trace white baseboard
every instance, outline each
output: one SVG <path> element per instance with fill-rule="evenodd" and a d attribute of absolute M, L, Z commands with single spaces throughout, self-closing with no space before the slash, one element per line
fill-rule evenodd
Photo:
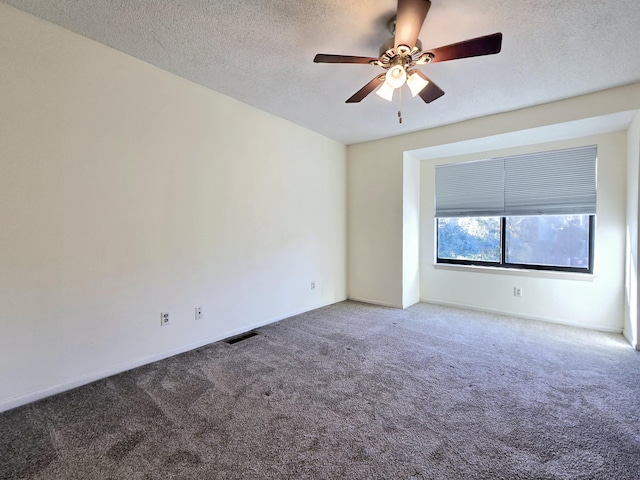
<path fill-rule="evenodd" d="M 43 388 L 0 401 L 0 412 L 10 410 L 62 392 L 66 391 L 145 365 L 214 343 L 227 338 L 232 337 L 269 324 L 325 306 L 325 304 L 317 307 L 289 313 L 284 315 L 272 318 L 217 335 L 201 339 L 199 341 L 170 350 L 161 352 L 118 365 L 108 369 L 92 373 L 58 384 L 47 386 Z"/>
<path fill-rule="evenodd" d="M 382 302 L 375 300 L 360 297 L 348 296 L 348 300 L 350 300 L 365 303 L 382 306 L 393 308 L 396 308 L 403 309 L 402 305 L 394 304 L 390 303 Z"/>
<path fill-rule="evenodd" d="M 545 322 L 550 323 L 581 328 L 610 333 L 622 334 L 623 332 L 622 328 L 603 327 L 579 322 L 574 322 L 555 318 L 523 314 L 516 312 L 512 312 L 489 308 L 480 307 L 452 302 L 441 301 L 437 301 L 426 299 L 422 299 L 421 302 L 431 304 L 452 307 L 481 312 L 495 314 Z"/>
<path fill-rule="evenodd" d="M 634 343 L 633 339 L 629 336 L 627 331 L 623 329 L 622 333 L 624 337 L 628 342 L 635 350 L 640 351 L 640 344 L 636 343 Z"/>

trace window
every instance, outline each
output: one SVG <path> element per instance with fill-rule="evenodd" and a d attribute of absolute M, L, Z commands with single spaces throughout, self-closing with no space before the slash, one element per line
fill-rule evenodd
<path fill-rule="evenodd" d="M 509 264 L 572 268 L 590 270 L 591 232 L 592 216 L 584 215 L 555 215 L 551 216 L 537 216 L 505 217 L 505 263 Z"/>
<path fill-rule="evenodd" d="M 445 263 L 582 272 L 589 273 L 593 272 L 593 244 L 595 224 L 596 190 L 596 146 L 590 146 L 518 156 L 436 166 L 436 224 L 437 238 L 436 259 L 438 263 Z"/>
<path fill-rule="evenodd" d="M 460 218 L 437 218 L 437 255 L 438 261 L 445 260 L 455 260 L 467 263 L 469 262 L 500 263 L 501 255 L 501 236 L 500 217 L 464 217 Z"/>
<path fill-rule="evenodd" d="M 479 217 L 437 218 L 437 263 L 447 263 L 541 269 L 546 270 L 592 272 L 593 216 L 587 215 L 553 215 L 547 216 Z"/>

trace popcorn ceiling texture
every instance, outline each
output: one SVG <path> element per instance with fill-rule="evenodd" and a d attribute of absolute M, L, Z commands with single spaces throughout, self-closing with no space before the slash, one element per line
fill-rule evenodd
<path fill-rule="evenodd" d="M 500 31 L 504 34 L 503 51 L 497 56 L 452 61 L 420 68 L 447 94 L 429 106 L 410 96 L 408 90 L 403 95 L 404 124 L 397 124 L 396 106 L 371 95 L 359 104 L 347 105 L 343 102 L 383 70 L 366 65 L 319 65 L 312 62 L 315 53 L 328 53 L 377 56 L 379 47 L 390 35 L 385 26 L 397 7 L 394 0 L 375 1 L 223 0 L 109 0 L 2 0 L 18 8 L 224 94 L 348 144 L 415 131 L 583 94 L 640 81 L 640 62 L 636 61 L 640 45 L 640 10 L 636 0 L 612 0 L 596 2 L 589 0 L 434 0 L 420 37 L 426 49 Z"/>

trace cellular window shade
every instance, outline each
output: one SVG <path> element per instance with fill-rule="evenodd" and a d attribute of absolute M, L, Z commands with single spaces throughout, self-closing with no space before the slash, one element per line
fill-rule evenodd
<path fill-rule="evenodd" d="M 544 152 L 509 157 L 505 157 L 505 186 L 504 190 L 505 216 L 565 214 L 596 214 L 596 167 L 597 145 Z"/>
<path fill-rule="evenodd" d="M 597 145 L 469 162 L 436 166 L 435 194 L 436 200 L 435 217 L 490 216 L 513 216 L 565 214 L 596 214 L 596 167 Z"/>
<path fill-rule="evenodd" d="M 436 198 L 436 217 L 490 216 L 501 215 L 504 209 L 504 170 L 502 158 L 436 166 L 435 170 Z"/>

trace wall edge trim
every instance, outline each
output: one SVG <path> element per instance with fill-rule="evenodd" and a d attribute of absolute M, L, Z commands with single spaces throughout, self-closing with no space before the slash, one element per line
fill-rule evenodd
<path fill-rule="evenodd" d="M 538 321 L 560 325 L 587 329 L 606 333 L 623 334 L 623 328 L 604 327 L 578 322 L 573 322 L 555 318 L 524 314 L 496 309 L 480 307 L 453 302 L 440 301 L 425 299 L 421 299 L 422 303 L 459 308 L 475 311 L 515 317 L 528 320 Z"/>
<path fill-rule="evenodd" d="M 391 308 L 404 309 L 402 305 L 387 302 L 383 302 L 366 298 L 354 296 L 348 296 L 346 300 L 349 300 L 376 305 L 387 307 Z"/>

